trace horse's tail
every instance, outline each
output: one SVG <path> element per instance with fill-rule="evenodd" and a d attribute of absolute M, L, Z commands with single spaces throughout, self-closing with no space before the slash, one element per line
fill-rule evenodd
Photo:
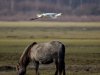
<path fill-rule="evenodd" d="M 59 69 L 58 67 L 60 73 L 63 73 L 63 75 L 66 75 L 65 70 L 65 48 L 64 44 L 61 44 L 61 48 L 59 52 L 58 61 L 58 65 Z"/>
<path fill-rule="evenodd" d="M 62 65 L 63 63 L 62 68 L 63 75 L 66 75 L 65 66 L 65 46 L 66 45 L 62 44 L 62 48 L 63 54 L 63 62 Z M 60 64 L 60 66 L 61 66 L 61 65 Z"/>
<path fill-rule="evenodd" d="M 65 57 L 65 46 L 66 45 L 62 44 L 62 50 L 64 54 L 64 59 Z"/>
<path fill-rule="evenodd" d="M 66 59 L 65 58 L 65 48 L 64 44 L 61 44 L 61 49 L 59 53 L 59 58 L 62 60 Z"/>

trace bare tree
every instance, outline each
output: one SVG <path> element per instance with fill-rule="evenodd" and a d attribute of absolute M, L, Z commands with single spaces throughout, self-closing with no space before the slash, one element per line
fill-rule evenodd
<path fill-rule="evenodd" d="M 14 7 L 15 3 L 14 0 L 10 0 L 10 7 L 11 13 L 14 13 L 15 9 L 14 11 Z"/>
<path fill-rule="evenodd" d="M 58 9 L 60 6 L 60 0 L 57 0 L 56 4 Z"/>
<path fill-rule="evenodd" d="M 82 9 L 83 1 L 84 0 L 80 0 L 80 5 Z"/>
<path fill-rule="evenodd" d="M 72 0 L 69 0 L 69 7 L 72 8 Z"/>
<path fill-rule="evenodd" d="M 36 9 L 35 7 L 37 13 L 38 11 L 39 13 L 39 0 L 35 0 L 35 3 L 36 7 L 35 5 Z"/>

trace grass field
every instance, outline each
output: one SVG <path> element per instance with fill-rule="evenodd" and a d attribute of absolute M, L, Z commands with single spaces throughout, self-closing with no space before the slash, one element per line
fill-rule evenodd
<path fill-rule="evenodd" d="M 100 65 L 100 22 L 0 22 L 0 66 L 10 65 L 15 67 L 16 63 L 17 63 L 20 56 L 26 46 L 31 43 L 35 41 L 38 42 L 45 42 L 53 40 L 58 40 L 65 44 L 66 48 L 66 57 L 65 61 L 67 66 L 66 65 L 66 69 L 67 75 L 99 75 L 100 73 L 100 69 L 99 71 Z M 44 68 L 40 68 L 41 70 L 42 75 L 50 75 L 54 74 L 54 69 L 53 65 L 50 65 L 49 70 L 48 70 Z M 1 71 L 0 69 L 0 75 L 16 75 L 15 69 L 14 71 Z M 32 75 L 35 73 L 30 68 L 27 73 L 27 75 Z"/>

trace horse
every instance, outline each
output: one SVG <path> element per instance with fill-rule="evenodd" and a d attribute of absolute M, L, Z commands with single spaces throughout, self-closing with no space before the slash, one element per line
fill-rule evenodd
<path fill-rule="evenodd" d="M 35 69 L 36 75 L 40 75 L 39 72 L 39 64 L 45 64 L 43 65 L 48 64 L 49 64 L 54 62 L 56 67 L 55 75 L 63 75 L 61 74 L 65 75 L 65 48 L 64 44 L 60 43 L 62 42 L 56 41 L 51 41 L 49 42 L 40 43 L 34 42 L 32 43 L 26 47 L 22 54 L 16 67 L 16 68 L 18 75 L 25 75 L 26 73 L 26 69 L 27 67 L 30 62 L 33 62 L 34 66 L 35 64 Z"/>

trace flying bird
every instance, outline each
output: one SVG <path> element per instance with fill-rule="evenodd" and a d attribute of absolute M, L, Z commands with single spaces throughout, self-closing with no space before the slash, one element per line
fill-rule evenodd
<path fill-rule="evenodd" d="M 33 20 L 45 17 L 49 17 L 53 19 L 56 19 L 57 17 L 62 15 L 62 13 L 44 13 L 40 14 L 37 14 L 37 17 L 35 18 L 30 19 Z"/>

